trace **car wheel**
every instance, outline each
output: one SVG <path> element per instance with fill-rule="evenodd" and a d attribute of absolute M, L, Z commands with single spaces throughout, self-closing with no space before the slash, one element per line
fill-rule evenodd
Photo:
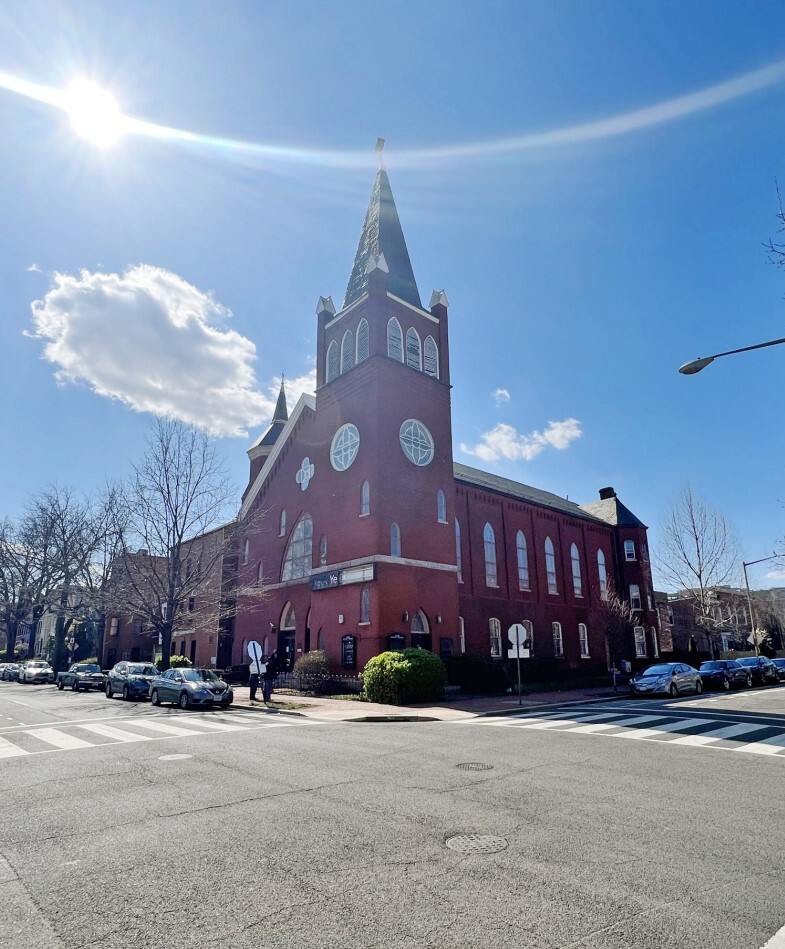
<path fill-rule="evenodd" d="M 672 683 L 669 690 L 669 693 L 672 699 L 678 696 L 678 689 L 675 683 Z"/>
<path fill-rule="evenodd" d="M 188 695 L 186 692 L 180 694 L 178 701 L 178 705 L 182 710 L 188 709 L 190 703 Z"/>
<path fill-rule="evenodd" d="M 153 689 L 150 696 L 151 704 L 155 706 L 160 706 L 160 701 L 159 694 L 157 689 Z"/>
<path fill-rule="evenodd" d="M 126 701 L 130 700 L 130 692 L 127 683 L 123 685 L 122 692 L 122 698 Z"/>
<path fill-rule="evenodd" d="M 113 696 L 113 690 L 111 684 L 112 683 L 107 682 L 105 689 L 105 694 L 108 699 L 111 699 Z"/>
<path fill-rule="evenodd" d="M 695 683 L 695 690 L 696 694 L 701 694 L 703 690 L 703 684 L 701 679 L 697 679 Z"/>
<path fill-rule="evenodd" d="M 728 678 L 724 678 L 722 684 L 722 689 L 726 692 L 730 690 L 730 682 Z"/>
<path fill-rule="evenodd" d="M 746 687 L 751 689 L 752 685 L 752 678 L 749 674 L 746 678 Z"/>
<path fill-rule="evenodd" d="M 71 685 L 72 691 L 77 692 L 79 691 L 79 687 L 78 683 L 75 679 Z"/>
<path fill-rule="evenodd" d="M 64 689 L 64 685 L 62 681 L 63 680 L 58 680 L 56 684 L 58 689 L 62 691 Z"/>

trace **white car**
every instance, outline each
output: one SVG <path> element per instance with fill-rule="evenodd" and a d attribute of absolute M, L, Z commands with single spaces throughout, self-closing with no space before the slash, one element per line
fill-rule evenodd
<path fill-rule="evenodd" d="M 55 679 L 54 672 L 49 663 L 43 660 L 31 660 L 24 664 L 19 671 L 19 683 L 34 683 L 38 682 L 53 683 Z"/>

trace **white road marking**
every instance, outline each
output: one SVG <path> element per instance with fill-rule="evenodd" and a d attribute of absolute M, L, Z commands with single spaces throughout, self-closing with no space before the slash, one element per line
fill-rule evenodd
<path fill-rule="evenodd" d="M 785 949 L 785 925 L 769 940 L 761 949 Z"/>
<path fill-rule="evenodd" d="M 18 756 L 27 755 L 28 752 L 12 743 L 0 738 L 0 758 L 4 758 Z"/>
<path fill-rule="evenodd" d="M 769 726 L 761 725 L 748 724 L 738 724 L 718 729 L 699 735 L 689 735 L 674 739 L 673 744 L 699 745 L 703 745 L 718 741 L 742 736 L 760 730 L 766 729 Z"/>
<path fill-rule="evenodd" d="M 43 728 L 31 730 L 26 733 L 44 742 L 61 749 L 71 749 L 85 747 L 93 747 L 94 743 L 86 741 L 53 728 Z"/>
<path fill-rule="evenodd" d="M 649 737 L 647 733 L 659 734 L 660 733 L 668 733 L 681 730 L 687 727 L 711 724 L 712 720 L 710 719 L 686 718 L 688 719 L 682 719 L 650 729 L 645 729 L 640 732 L 627 736 L 636 739 L 643 737 Z"/>
<path fill-rule="evenodd" d="M 182 737 L 192 737 L 201 734 L 199 731 L 192 728 L 184 728 L 180 726 L 171 725 L 153 721 L 140 721 L 142 720 L 131 723 L 134 727 L 138 727 L 150 729 L 168 735 Z"/>
<path fill-rule="evenodd" d="M 96 733 L 105 737 L 111 738 L 119 742 L 131 742 L 151 740 L 149 736 L 136 734 L 110 726 L 103 724 L 81 724 L 73 727 L 75 727 Z"/>

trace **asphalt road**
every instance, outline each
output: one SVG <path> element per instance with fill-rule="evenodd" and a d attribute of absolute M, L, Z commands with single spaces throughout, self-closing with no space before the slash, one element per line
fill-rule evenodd
<path fill-rule="evenodd" d="M 785 924 L 785 799 L 785 688 L 671 701 L 651 700 L 548 708 L 535 715 L 449 723 L 323 724 L 254 712 L 183 712 L 33 686 L 0 682 L 0 940 L 13 949 L 155 946 L 171 949 L 195 946 L 395 949 L 399 947 L 548 947 L 686 949 L 759 949 Z M 502 847 L 494 852 L 467 852 L 445 845 L 454 835 L 470 846 Z"/>

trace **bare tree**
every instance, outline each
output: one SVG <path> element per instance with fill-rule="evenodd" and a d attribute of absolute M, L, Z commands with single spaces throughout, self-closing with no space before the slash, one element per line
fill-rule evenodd
<path fill-rule="evenodd" d="M 174 420 L 157 420 L 147 440 L 147 449 L 141 461 L 134 465 L 125 497 L 126 530 L 122 531 L 122 551 L 113 564 L 108 590 L 113 610 L 132 616 L 155 636 L 160 644 L 162 669 L 169 667 L 173 636 L 206 620 L 205 611 L 214 611 L 216 621 L 235 606 L 226 588 L 226 561 L 236 557 L 236 521 L 227 519 L 238 498 L 215 451 L 215 442 L 202 432 Z"/>
<path fill-rule="evenodd" d="M 771 238 L 763 244 L 768 253 L 770 261 L 777 266 L 785 267 L 785 240 L 775 240 Z M 778 208 L 776 216 L 779 223 L 778 234 L 785 235 L 785 208 L 778 182 L 775 182 L 777 195 L 777 206 Z"/>
<path fill-rule="evenodd" d="M 657 560 L 657 569 L 666 586 L 690 602 L 697 625 L 704 629 L 710 644 L 714 635 L 725 628 L 733 619 L 718 609 L 717 588 L 738 586 L 741 557 L 740 548 L 733 529 L 723 516 L 712 510 L 687 485 L 667 515 L 660 533 L 660 543 Z"/>
<path fill-rule="evenodd" d="M 595 604 L 591 611 L 590 618 L 591 629 L 601 630 L 605 638 L 609 668 L 618 670 L 622 660 L 631 655 L 631 639 L 635 624 L 635 614 L 628 600 L 622 599 L 610 584 L 606 597 Z"/>

